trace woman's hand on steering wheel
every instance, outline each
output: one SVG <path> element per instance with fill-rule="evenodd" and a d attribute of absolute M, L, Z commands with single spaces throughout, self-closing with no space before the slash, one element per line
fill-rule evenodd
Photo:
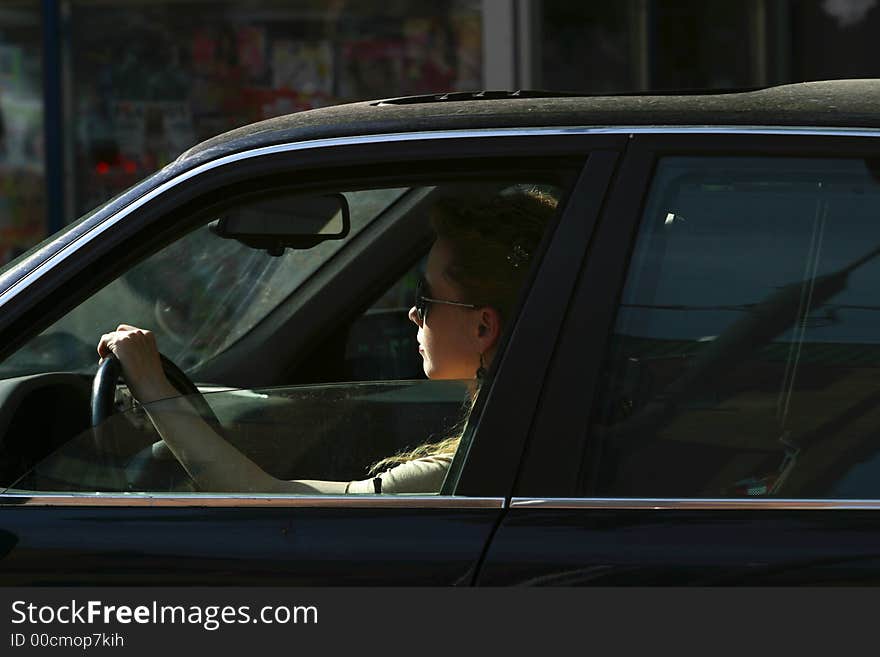
<path fill-rule="evenodd" d="M 102 335 L 97 347 L 98 355 L 103 358 L 113 354 L 121 363 L 124 377 L 133 396 L 143 404 L 180 394 L 169 381 L 163 370 L 155 337 L 151 331 L 125 324 L 120 324 L 115 331 Z"/>

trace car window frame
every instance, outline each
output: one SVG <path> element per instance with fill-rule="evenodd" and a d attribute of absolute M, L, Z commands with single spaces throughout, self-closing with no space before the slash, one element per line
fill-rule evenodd
<path fill-rule="evenodd" d="M 61 249 L 65 257 L 55 257 L 42 271 L 30 272 L 33 295 L 23 296 L 7 290 L 1 301 L 9 311 L 0 322 L 0 344 L 6 344 L 4 351 L 13 349 L 65 311 L 57 301 L 68 296 L 76 283 L 82 288 L 84 279 L 95 289 L 127 267 L 134 254 L 109 267 L 104 259 L 113 249 L 126 249 L 148 227 L 157 228 L 149 245 L 142 245 L 145 252 L 180 226 L 166 226 L 174 208 L 202 195 L 206 190 L 275 171 L 308 170 L 316 175 L 366 164 L 372 167 L 381 162 L 450 161 L 466 159 L 475 163 L 489 158 L 562 157 L 572 157 L 595 163 L 592 153 L 604 149 L 619 149 L 625 138 L 585 128 L 581 134 L 568 129 L 501 129 L 497 131 L 446 131 L 431 139 L 424 133 L 403 136 L 399 142 L 388 141 L 387 136 L 355 140 L 355 144 L 326 143 L 303 150 L 290 145 L 255 150 L 246 173 L 240 163 L 248 158 L 248 153 L 229 156 L 218 166 L 201 165 L 206 170 L 200 174 L 183 174 L 186 179 L 165 196 L 149 195 L 140 198 L 92 230 L 106 239 L 89 239 L 75 257 L 66 257 L 77 244 L 77 240 Z M 520 454 L 510 446 L 523 442 L 528 420 L 518 440 L 508 435 L 506 440 L 496 434 L 496 441 L 505 451 L 505 469 L 494 464 L 487 470 L 482 459 L 477 461 L 492 478 L 481 480 L 468 457 L 460 480 L 468 484 L 452 497 L 407 498 L 416 507 L 427 501 L 428 506 L 499 504 L 509 495 Z M 503 414 L 504 399 L 515 393 L 509 384 L 503 394 L 495 391 L 486 411 L 496 408 L 495 415 Z M 50 504 L 83 503 L 89 496 L 77 495 L 66 497 L 44 498 L 27 502 Z M 295 506 L 335 504 L 326 496 L 312 499 L 299 496 L 286 501 Z M 564 309 L 567 298 L 565 290 L 559 289 L 542 302 Z M 553 283 L 553 267 L 541 267 L 540 279 Z M 262 499 L 267 503 L 277 503 L 277 496 L 247 495 L 247 500 Z M 16 496 L 0 496 L 0 505 L 22 503 Z M 222 506 L 238 496 L 207 496 Z M 603 191 L 612 171 L 608 166 L 597 186 Z M 341 506 L 364 504 L 350 497 L 335 500 Z M 583 220 L 565 213 L 563 220 L 570 223 Z M 529 421 L 535 403 L 526 406 Z M 153 496 L 146 493 L 142 501 L 149 504 Z M 127 494 L 125 499 L 133 503 L 138 497 Z M 488 448 L 480 438 L 480 454 Z M 392 498 L 376 496 L 378 503 Z M 391 506 L 400 506 L 400 499 Z"/>
<path fill-rule="evenodd" d="M 728 498 L 715 500 L 639 498 L 613 499 L 594 495 L 601 459 L 601 446 L 591 437 L 590 426 L 599 396 L 600 374 L 630 265 L 630 261 L 658 160 L 668 156 L 720 157 L 733 156 L 800 157 L 830 159 L 875 158 L 880 154 L 880 130 L 847 130 L 800 127 L 681 127 L 634 128 L 604 209 L 557 346 L 528 445 L 528 456 L 515 484 L 512 507 L 541 506 L 552 508 L 607 508 L 611 505 L 635 509 L 667 504 L 675 508 L 734 508 L 741 503 L 751 507 L 777 508 L 806 505 L 803 500 Z M 817 507 L 839 506 L 840 500 L 816 500 Z M 594 280 L 603 281 L 603 285 L 589 285 Z"/>
<path fill-rule="evenodd" d="M 23 343 L 22 332 L 36 321 L 37 305 L 53 307 L 64 304 L 71 291 L 70 281 L 83 274 L 83 268 L 100 263 L 86 278 L 97 281 L 92 287 L 97 289 L 163 240 L 181 231 L 179 215 L 173 214 L 188 202 L 231 185 L 259 177 L 293 172 L 313 176 L 311 181 L 301 181 L 304 190 L 321 188 L 321 180 L 328 169 L 340 170 L 351 167 L 357 180 L 369 179 L 368 173 L 357 169 L 396 162 L 425 163 L 496 158 L 509 161 L 539 153 L 554 157 L 585 156 L 585 140 L 607 142 L 614 136 L 598 134 L 575 134 L 563 129 L 501 129 L 470 131 L 466 130 L 431 133 L 409 133 L 295 142 L 245 151 L 207 162 L 167 180 L 121 207 L 116 200 L 109 202 L 118 209 L 110 215 L 100 210 L 94 213 L 100 220 L 59 235 L 56 241 L 63 246 L 55 250 L 55 241 L 46 246 L 46 259 L 32 263 L 30 270 L 0 294 L 0 359 Z M 111 269 L 106 266 L 106 259 L 116 248 L 128 250 L 127 259 Z M 145 226 L 152 226 L 155 232 L 145 241 L 131 238 Z M 43 320 L 43 328 L 52 322 Z"/>

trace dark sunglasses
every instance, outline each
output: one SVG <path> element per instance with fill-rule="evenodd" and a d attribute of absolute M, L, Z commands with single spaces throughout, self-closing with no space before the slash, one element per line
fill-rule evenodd
<path fill-rule="evenodd" d="M 424 324 L 426 320 L 429 306 L 430 303 L 437 303 L 454 306 L 472 309 L 480 308 L 477 305 L 438 299 L 430 297 L 424 295 L 424 292 L 427 287 L 425 280 L 421 277 L 417 284 L 415 292 L 415 300 L 414 304 L 420 324 Z"/>

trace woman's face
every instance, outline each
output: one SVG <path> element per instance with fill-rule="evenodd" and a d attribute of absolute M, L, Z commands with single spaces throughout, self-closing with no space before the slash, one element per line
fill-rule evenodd
<path fill-rule="evenodd" d="M 409 318 L 419 327 L 417 338 L 426 376 L 431 379 L 473 379 L 480 364 L 480 355 L 484 349 L 480 326 L 480 310 L 429 302 L 426 322 L 420 323 L 415 307 L 410 309 Z M 463 298 L 463 294 L 457 285 L 444 274 L 452 256 L 447 242 L 439 238 L 434 244 L 429 254 L 425 271 L 426 288 L 421 292 L 427 297 L 469 304 L 472 300 Z"/>

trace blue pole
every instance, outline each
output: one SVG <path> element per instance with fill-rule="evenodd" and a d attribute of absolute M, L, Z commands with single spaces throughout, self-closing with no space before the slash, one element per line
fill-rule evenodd
<path fill-rule="evenodd" d="M 63 142 L 62 138 L 63 120 L 61 53 L 61 14 L 59 0 L 41 0 L 43 56 L 43 75 L 44 133 L 47 233 L 52 234 L 64 226 Z"/>

